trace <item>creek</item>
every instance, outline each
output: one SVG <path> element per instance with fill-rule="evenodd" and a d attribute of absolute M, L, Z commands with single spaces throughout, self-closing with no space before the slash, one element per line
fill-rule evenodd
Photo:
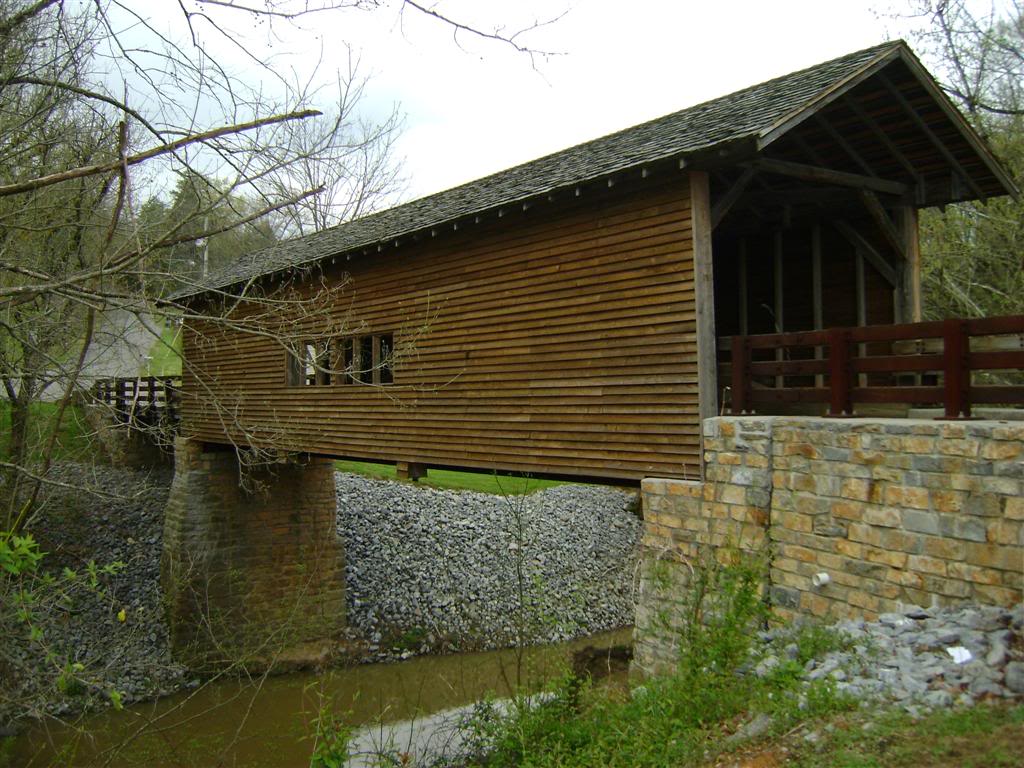
<path fill-rule="evenodd" d="M 149 768 L 208 766 L 287 767 L 309 766 L 317 717 L 324 707 L 351 727 L 407 720 L 490 697 L 505 697 L 517 690 L 517 670 L 526 690 L 534 690 L 565 672 L 576 661 L 601 656 L 594 650 L 631 645 L 631 629 L 625 628 L 557 645 L 443 656 L 421 656 L 397 663 L 369 664 L 246 680 L 234 678 L 208 682 L 196 688 L 150 702 L 84 716 L 72 725 L 38 725 L 16 741 L 9 765 L 26 766 L 72 765 L 145 766 Z M 610 680 L 625 682 L 625 664 L 612 666 Z"/>

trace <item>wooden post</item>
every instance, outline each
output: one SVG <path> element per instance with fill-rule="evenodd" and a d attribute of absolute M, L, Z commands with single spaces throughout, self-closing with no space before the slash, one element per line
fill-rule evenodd
<path fill-rule="evenodd" d="M 969 339 L 964 320 L 948 319 L 943 322 L 944 393 L 945 419 L 971 418 L 971 407 L 969 395 L 970 383 L 969 350 Z"/>
<path fill-rule="evenodd" d="M 397 479 L 405 481 L 415 481 L 427 475 L 427 470 L 424 464 L 414 462 L 398 461 L 396 464 L 396 475 Z"/>
<path fill-rule="evenodd" d="M 731 413 L 736 416 L 747 412 L 747 396 L 749 384 L 749 361 L 750 357 L 747 336 L 732 336 L 731 347 Z"/>
<path fill-rule="evenodd" d="M 905 253 L 901 278 L 901 290 L 902 317 L 898 318 L 897 322 L 922 322 L 920 255 L 919 230 L 919 219 L 917 209 L 905 205 L 899 211 L 899 218 Z"/>
<path fill-rule="evenodd" d="M 709 182 L 707 172 L 690 171 L 691 220 L 693 247 L 696 317 L 698 388 L 699 414 L 701 420 L 715 416 L 718 412 L 715 319 L 712 240 Z"/>
<path fill-rule="evenodd" d="M 829 329 L 830 412 L 829 416 L 835 417 L 848 416 L 852 415 L 852 408 L 850 388 L 850 344 L 847 330 L 839 328 Z"/>
<path fill-rule="evenodd" d="M 717 369 L 712 240 L 712 223 L 708 172 L 698 171 L 689 171 L 689 184 L 696 323 L 698 400 L 698 413 L 700 421 L 700 473 L 703 480 L 705 469 L 703 458 L 703 421 L 718 414 Z"/>
<path fill-rule="evenodd" d="M 812 305 L 814 330 L 822 330 L 824 326 L 823 315 L 823 285 L 821 239 L 821 228 L 819 224 L 815 224 L 812 229 L 811 234 L 812 266 Z M 816 374 L 815 379 L 815 387 L 821 389 L 824 385 L 824 378 L 823 374 Z M 823 349 L 820 345 L 815 347 L 815 360 L 823 359 Z"/>
<path fill-rule="evenodd" d="M 858 247 L 855 251 L 856 295 L 857 326 L 864 328 L 867 324 L 866 276 L 865 271 L 865 259 L 863 253 Z M 862 343 L 858 345 L 858 356 L 863 358 L 866 354 L 866 345 Z M 866 386 L 866 374 L 858 374 L 858 386 Z"/>
<path fill-rule="evenodd" d="M 785 333 L 784 312 L 784 296 L 783 233 L 779 229 L 774 235 L 773 252 L 773 309 L 776 333 Z M 775 388 L 782 389 L 785 385 L 785 378 L 780 375 L 775 377 Z M 775 351 L 776 362 L 784 359 L 783 349 L 779 347 Z"/>
<path fill-rule="evenodd" d="M 749 334 L 748 306 L 748 255 L 746 238 L 741 238 L 739 242 L 738 256 L 739 308 L 738 316 L 740 333 L 744 335 Z"/>

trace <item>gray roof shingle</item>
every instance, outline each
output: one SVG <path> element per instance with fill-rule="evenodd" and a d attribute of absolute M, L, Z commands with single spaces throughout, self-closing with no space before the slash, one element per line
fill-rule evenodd
<path fill-rule="evenodd" d="M 208 277 L 204 287 L 192 287 L 179 291 L 171 298 L 180 299 L 214 289 L 221 289 L 287 268 L 308 265 L 327 257 L 388 241 L 461 218 L 657 160 L 690 154 L 738 139 L 763 136 L 788 117 L 814 103 L 816 99 L 906 43 L 895 41 L 868 48 L 584 143 L 462 185 L 313 234 L 278 243 L 245 256 Z"/>

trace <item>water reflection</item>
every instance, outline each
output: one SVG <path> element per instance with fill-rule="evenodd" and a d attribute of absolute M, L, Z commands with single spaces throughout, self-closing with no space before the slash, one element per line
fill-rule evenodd
<path fill-rule="evenodd" d="M 601 647 L 630 644 L 630 629 L 623 629 L 560 645 L 527 649 L 521 655 L 513 650 L 446 656 L 417 657 L 401 663 L 370 665 L 246 681 L 224 680 L 154 702 L 86 717 L 74 727 L 40 727 L 18 741 L 11 765 L 27 766 L 72 765 L 146 766 L 152 768 L 187 766 L 308 766 L 312 743 L 310 739 L 318 710 L 325 705 L 351 725 L 404 720 L 467 703 L 489 695 L 508 696 L 520 669 L 523 679 L 537 684 L 566 672 L 573 653 L 588 646 Z"/>

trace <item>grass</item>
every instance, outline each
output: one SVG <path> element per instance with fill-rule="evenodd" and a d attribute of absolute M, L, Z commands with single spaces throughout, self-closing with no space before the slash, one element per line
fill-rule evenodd
<path fill-rule="evenodd" d="M 788 755 L 788 764 L 805 768 L 938 768 L 1020 768 L 1024 763 L 1024 705 L 992 704 L 981 703 L 969 709 L 939 710 L 916 719 L 899 710 L 832 718 L 827 727 L 817 729 L 824 738 L 812 747 L 804 739 L 789 744 L 767 744 L 761 753 L 767 757 L 771 753 Z"/>
<path fill-rule="evenodd" d="M 165 323 L 159 340 L 155 341 L 149 352 L 149 359 L 139 372 L 141 376 L 180 376 L 182 372 L 182 338 L 179 327 L 173 323 Z"/>
<path fill-rule="evenodd" d="M 435 488 L 453 490 L 467 490 L 499 495 L 520 495 L 563 484 L 558 481 L 500 475 L 494 473 L 457 471 L 430 469 L 427 475 L 416 482 Z M 338 471 L 353 473 L 377 479 L 397 480 L 395 466 L 368 462 L 339 460 L 334 463 Z"/>
<path fill-rule="evenodd" d="M 59 429 L 54 455 L 54 460 L 81 460 L 90 449 L 88 429 L 77 407 L 69 406 L 66 410 Z M 37 402 L 30 405 L 29 444 L 33 449 L 32 460 L 40 459 L 38 454 L 49 438 L 57 414 L 58 404 L 53 402 Z M 9 401 L 0 399 L 0 458 L 9 459 L 9 438 L 11 430 L 11 409 Z"/>

